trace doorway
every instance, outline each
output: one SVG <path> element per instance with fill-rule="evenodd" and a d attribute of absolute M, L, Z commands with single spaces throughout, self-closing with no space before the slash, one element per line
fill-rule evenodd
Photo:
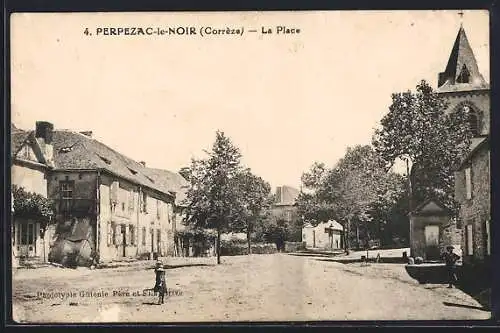
<path fill-rule="evenodd" d="M 434 260 L 439 258 L 439 226 L 435 225 L 427 225 L 429 226 L 425 226 L 425 238 L 426 252 L 425 250 L 426 255 L 426 259 L 430 260 Z"/>
<path fill-rule="evenodd" d="M 36 246 L 35 248 L 36 239 L 35 222 L 28 222 L 26 223 L 22 223 L 18 224 L 18 228 L 16 229 L 17 233 L 16 238 L 17 236 L 18 255 L 24 257 L 34 257 L 36 254 Z"/>

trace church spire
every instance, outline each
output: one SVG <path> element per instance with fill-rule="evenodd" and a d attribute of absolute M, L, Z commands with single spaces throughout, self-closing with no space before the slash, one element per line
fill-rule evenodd
<path fill-rule="evenodd" d="M 461 24 L 454 44 L 446 67 L 445 72 L 439 73 L 438 84 L 438 92 L 460 91 L 464 91 L 480 89 L 489 89 L 488 85 L 479 71 L 476 59 L 468 40 L 462 24 Z M 461 16 L 463 16 L 463 12 L 461 12 Z"/>

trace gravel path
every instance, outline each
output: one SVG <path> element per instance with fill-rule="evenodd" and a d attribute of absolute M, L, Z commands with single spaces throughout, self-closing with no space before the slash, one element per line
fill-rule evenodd
<path fill-rule="evenodd" d="M 216 259 L 212 258 L 204 265 L 167 269 L 167 284 L 171 293 L 164 305 L 156 305 L 157 297 L 143 293 L 144 288 L 151 288 L 154 283 L 154 272 L 146 267 L 126 267 L 100 270 L 47 268 L 34 270 L 17 270 L 13 277 L 13 296 L 14 318 L 20 322 L 178 322 L 205 321 L 295 321 L 328 320 L 439 320 L 489 319 L 491 314 L 480 309 L 480 304 L 458 289 L 447 289 L 445 285 L 420 285 L 408 276 L 402 264 L 373 264 L 366 266 L 358 263 L 346 265 L 329 261 L 323 258 L 289 256 L 284 254 L 223 257 L 221 265 L 214 265 Z M 70 294 L 70 297 L 48 298 L 56 292 Z"/>

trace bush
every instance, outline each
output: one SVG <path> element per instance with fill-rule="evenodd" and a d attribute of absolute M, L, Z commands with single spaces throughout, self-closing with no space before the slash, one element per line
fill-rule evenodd
<path fill-rule="evenodd" d="M 227 241 L 221 241 L 221 256 L 245 255 L 249 254 L 248 253 L 248 245 L 246 240 L 231 240 Z M 269 254 L 278 252 L 274 244 L 266 243 L 256 243 L 251 245 L 252 254 Z"/>

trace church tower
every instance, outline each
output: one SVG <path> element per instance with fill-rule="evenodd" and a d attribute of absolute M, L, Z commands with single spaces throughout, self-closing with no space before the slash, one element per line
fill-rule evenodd
<path fill-rule="evenodd" d="M 438 82 L 437 93 L 448 101 L 449 105 L 447 112 L 453 112 L 463 107 L 469 114 L 469 125 L 475 137 L 481 137 L 489 134 L 490 130 L 490 89 L 489 85 L 484 79 L 479 70 L 476 59 L 468 40 L 463 26 L 461 25 L 454 43 L 444 72 L 439 73 Z"/>

